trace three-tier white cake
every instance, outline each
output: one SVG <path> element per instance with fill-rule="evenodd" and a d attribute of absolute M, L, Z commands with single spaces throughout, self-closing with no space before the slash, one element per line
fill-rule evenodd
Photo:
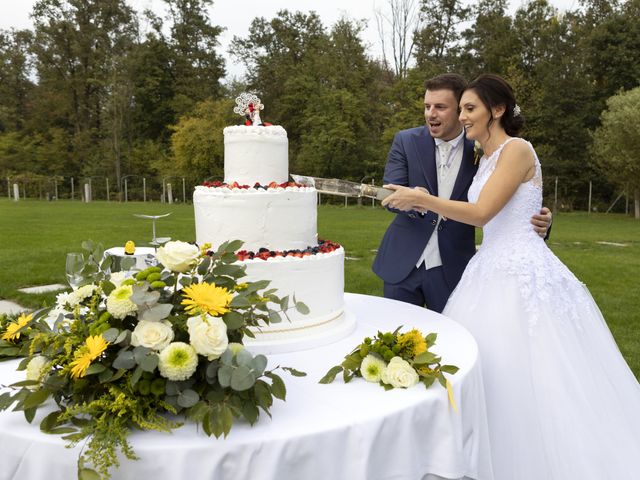
<path fill-rule="evenodd" d="M 199 245 L 210 243 L 215 250 L 223 241 L 239 239 L 245 242 L 242 251 L 238 253 L 239 261 L 246 265 L 247 281 L 268 279 L 279 296 L 293 295 L 309 307 L 310 313 L 304 316 L 293 310 L 288 311 L 290 320 L 266 325 L 256 332 L 256 339 L 245 339 L 245 343 L 254 351 L 273 353 L 305 349 L 337 340 L 349 334 L 355 326 L 354 318 L 344 308 L 344 248 L 331 242 L 317 242 L 317 193 L 315 189 L 288 182 L 288 143 L 286 131 L 281 126 L 232 126 L 224 129 L 224 182 L 196 187 L 193 198 L 195 215 L 196 240 Z"/>

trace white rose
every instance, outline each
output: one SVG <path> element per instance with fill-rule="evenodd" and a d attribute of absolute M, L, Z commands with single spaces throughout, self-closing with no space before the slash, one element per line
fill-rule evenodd
<path fill-rule="evenodd" d="M 26 379 L 29 380 L 38 381 L 46 372 L 49 361 L 47 357 L 39 355 L 31 359 L 28 364 L 26 368 Z"/>
<path fill-rule="evenodd" d="M 173 272 L 184 273 L 190 269 L 200 256 L 200 251 L 197 246 L 181 241 L 169 241 L 162 247 L 157 250 L 156 257 L 160 263 Z"/>
<path fill-rule="evenodd" d="M 131 345 L 136 346 L 143 346 L 158 351 L 162 350 L 170 344 L 174 338 L 174 334 L 170 322 L 166 320 L 162 321 L 153 321 L 141 320 L 136 326 L 132 333 L 131 340 Z"/>
<path fill-rule="evenodd" d="M 396 388 L 408 388 L 418 383 L 419 377 L 417 373 L 409 363 L 400 357 L 398 356 L 392 358 L 387 367 L 382 373 L 381 381 Z"/>
<path fill-rule="evenodd" d="M 190 317 L 187 321 L 187 326 L 191 344 L 198 354 L 205 356 L 210 360 L 218 358 L 224 353 L 228 345 L 227 329 L 226 325 L 222 319 L 208 315 Z"/>

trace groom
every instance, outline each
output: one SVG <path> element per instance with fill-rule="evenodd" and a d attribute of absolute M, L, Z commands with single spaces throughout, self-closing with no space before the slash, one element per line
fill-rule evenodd
<path fill-rule="evenodd" d="M 475 250 L 475 227 L 440 217 L 434 213 L 403 212 L 391 210 L 398 214 L 386 231 L 373 264 L 373 270 L 384 282 L 384 296 L 441 312 Z M 478 168 L 474 158 L 474 142 L 465 139 L 463 129 L 458 119 L 458 103 L 466 84 L 464 78 L 456 74 L 444 74 L 425 81 L 424 114 L 427 125 L 401 131 L 396 134 L 388 156 L 383 183 L 426 188 L 430 193 L 447 199 L 467 201 L 467 191 Z M 535 215 L 531 221 L 540 236 L 545 236 L 551 222 L 551 213 L 544 207 L 540 215 Z"/>

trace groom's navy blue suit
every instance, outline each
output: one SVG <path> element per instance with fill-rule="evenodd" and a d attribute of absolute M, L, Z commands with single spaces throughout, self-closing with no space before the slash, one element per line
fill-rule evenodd
<path fill-rule="evenodd" d="M 415 212 L 401 212 L 392 209 L 397 214 L 384 235 L 372 269 L 385 283 L 385 297 L 422 305 L 426 304 L 431 310 L 442 311 L 450 294 L 458 283 L 467 264 L 475 252 L 475 227 L 451 220 L 441 221 L 438 227 L 438 241 L 442 267 L 425 270 L 424 264 L 416 270 L 416 266 L 437 223 L 438 214 L 431 212 L 422 215 Z M 437 195 L 438 190 L 435 143 L 426 126 L 401 131 L 396 134 L 388 156 L 383 183 L 412 187 L 425 187 L 432 195 Z M 465 139 L 461 165 L 450 199 L 466 201 L 468 189 L 477 170 L 474 160 L 474 142 Z"/>

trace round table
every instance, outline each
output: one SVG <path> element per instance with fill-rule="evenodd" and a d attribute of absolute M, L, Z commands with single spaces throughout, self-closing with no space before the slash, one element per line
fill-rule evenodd
<path fill-rule="evenodd" d="M 271 419 L 264 413 L 253 427 L 237 422 L 226 439 L 208 437 L 193 424 L 187 424 L 171 433 L 135 432 L 129 437 L 139 460 L 132 461 L 122 458 L 120 468 L 112 472 L 112 479 L 138 479 L 293 480 L 378 480 L 425 479 L 437 476 L 452 479 L 465 478 L 490 480 L 492 476 L 482 380 L 476 342 L 465 329 L 446 317 L 416 306 L 372 296 L 345 294 L 346 307 L 357 319 L 357 328 L 348 338 L 313 350 L 269 356 L 269 366 L 288 366 L 307 372 L 307 377 L 293 377 L 281 371 L 287 387 L 287 402 L 275 400 Z M 319 379 L 367 336 L 381 331 L 391 331 L 402 324 L 404 332 L 414 327 L 425 333 L 438 332 L 438 339 L 434 351 L 442 355 L 444 363 L 457 365 L 461 370 L 450 378 L 459 412 L 455 412 L 448 401 L 446 391 L 437 383 L 426 389 L 419 385 L 409 389 L 384 390 L 379 386 L 357 378 L 345 386 L 340 376 L 330 385 L 318 384 Z M 72 479 L 76 477 L 76 461 L 81 446 L 69 450 L 58 436 L 39 432 L 39 420 L 48 412 L 40 411 L 32 425 L 26 423 L 22 412 L 4 411 L 0 415 L 0 479 Z M 5 385 L 24 379 L 24 372 L 15 372 L 17 361 L 0 363 L 0 383 Z"/>

